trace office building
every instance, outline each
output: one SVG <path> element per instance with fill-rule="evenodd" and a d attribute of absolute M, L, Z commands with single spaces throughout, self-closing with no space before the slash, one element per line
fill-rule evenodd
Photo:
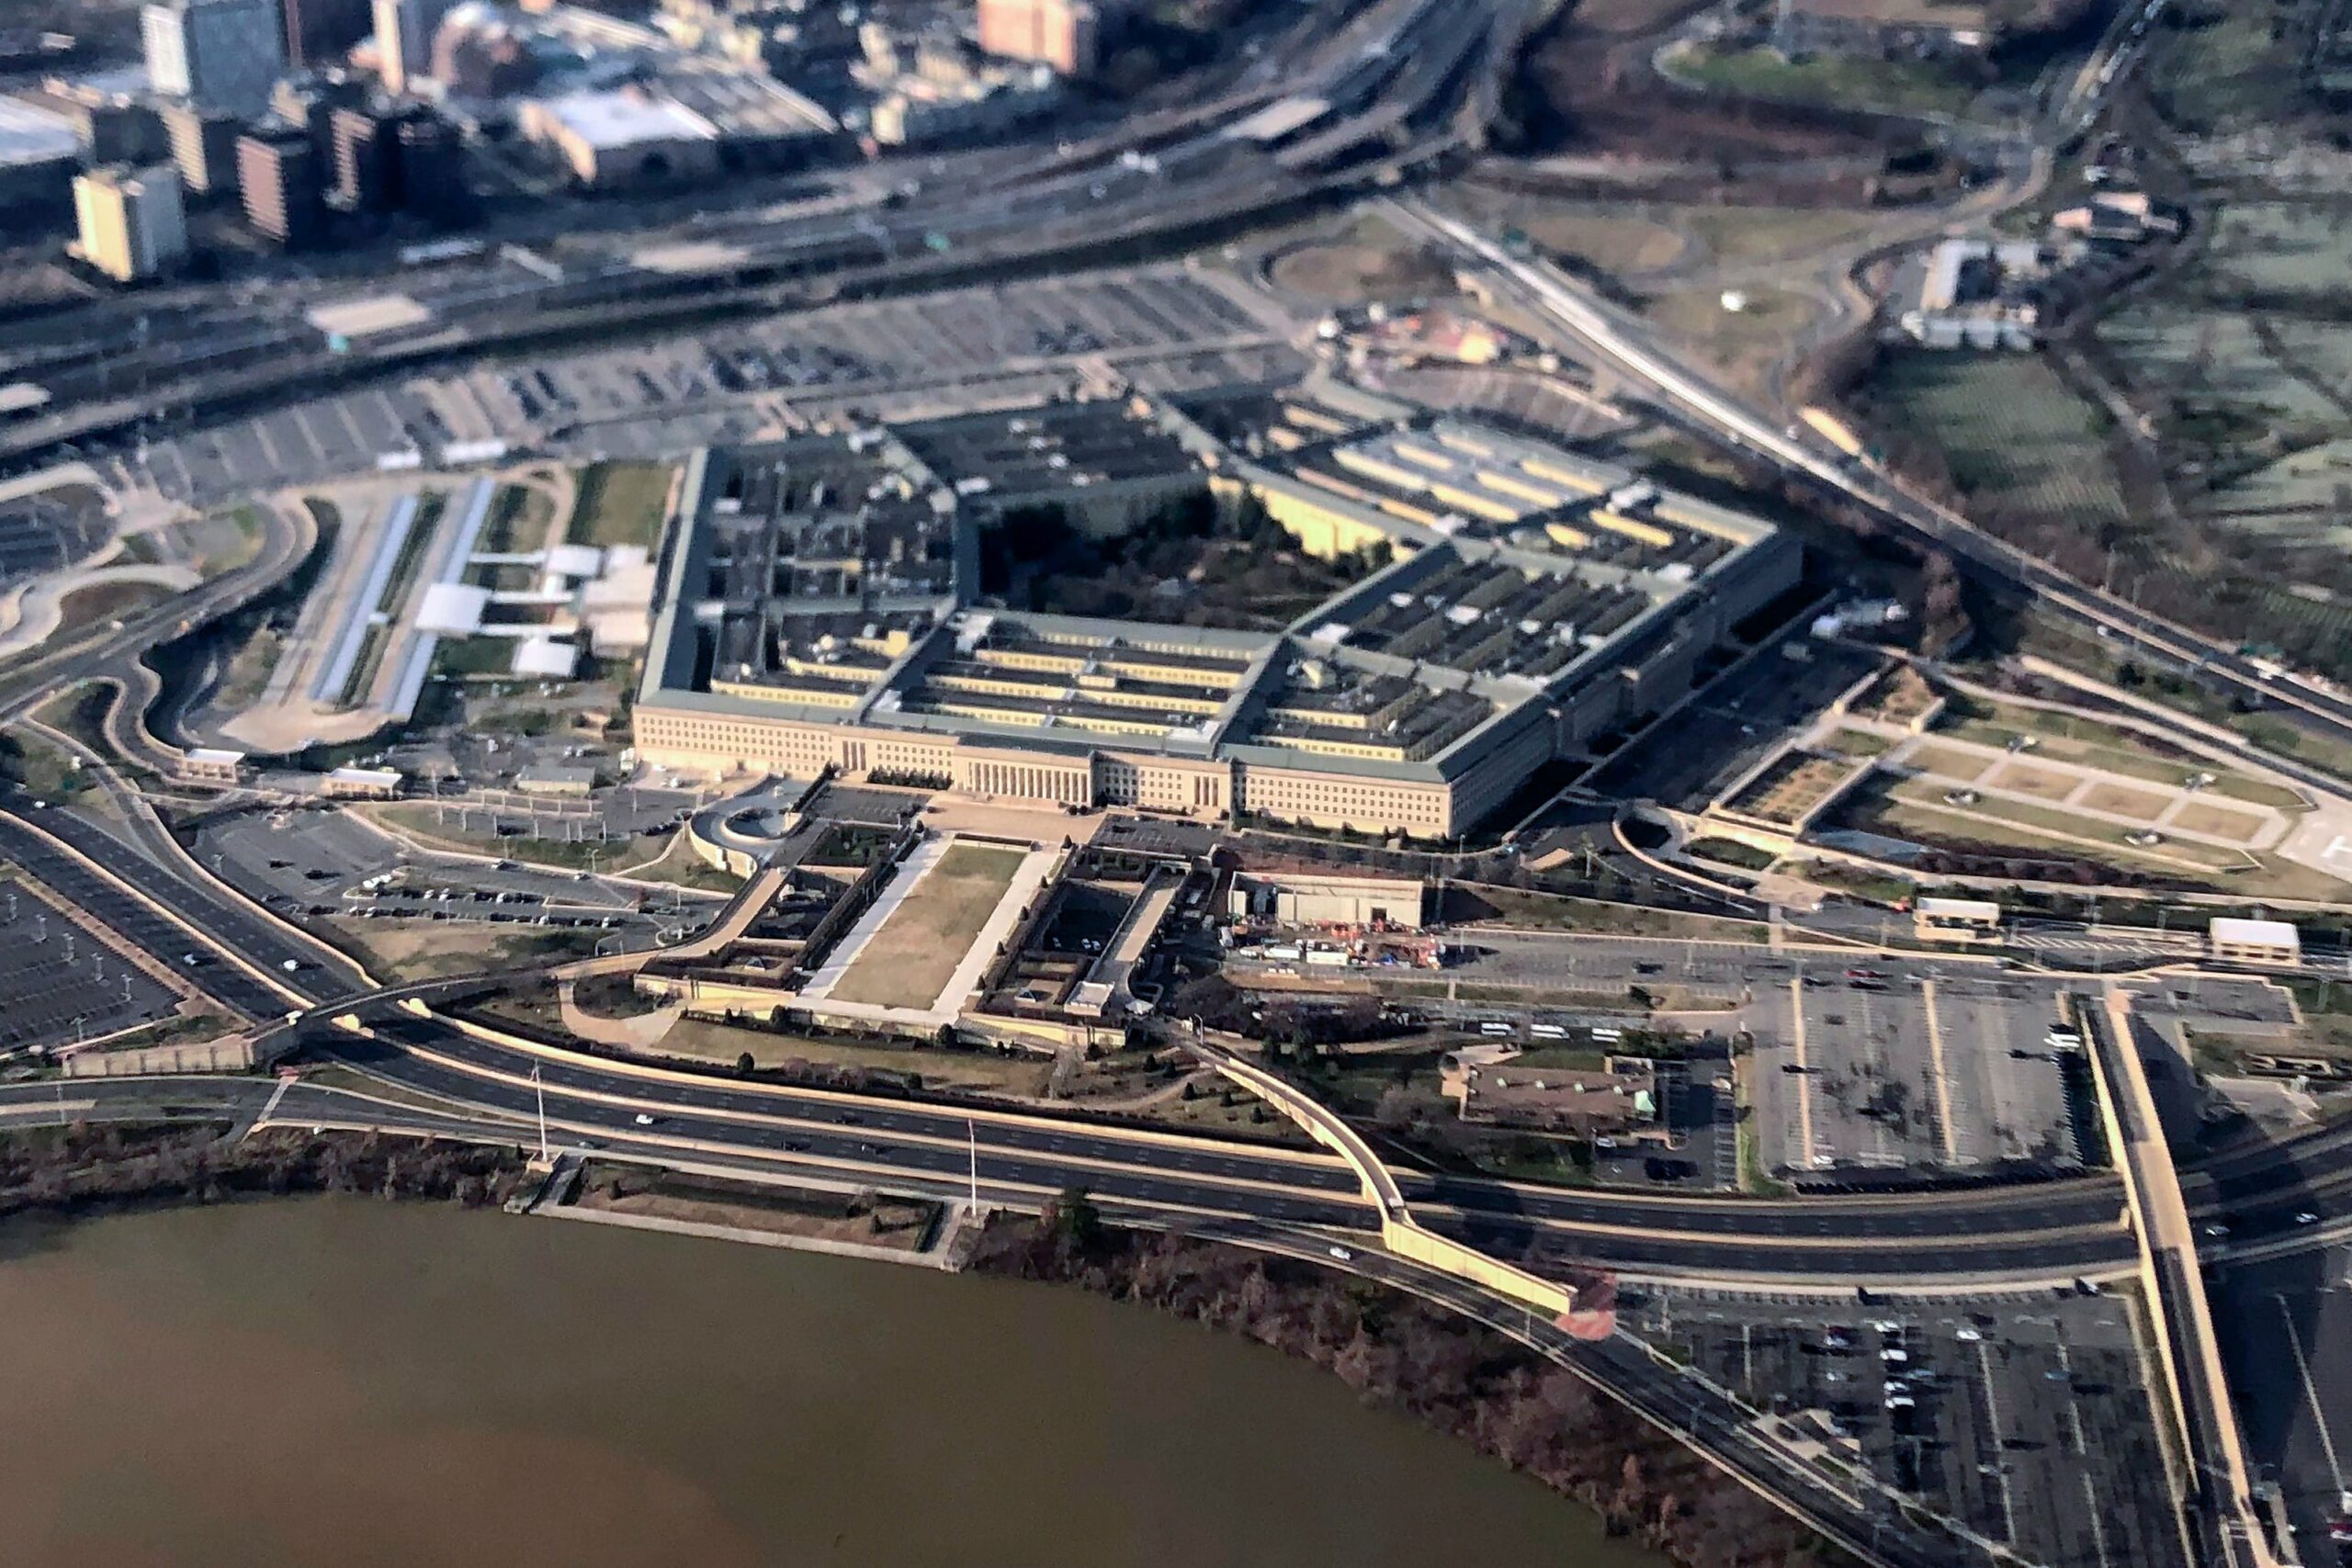
<path fill-rule="evenodd" d="M 158 94 L 247 114 L 258 113 L 266 103 L 271 87 L 287 68 L 283 25 L 277 0 L 153 0 L 141 13 L 142 38 L 151 85 Z"/>
<path fill-rule="evenodd" d="M 1801 576 L 1798 542 L 1765 521 L 1668 490 L 1614 462 L 1320 379 L 1293 393 L 1062 404 L 894 425 L 881 433 L 698 453 L 682 479 L 634 719 L 640 758 L 671 771 L 914 779 L 990 799 L 1140 807 L 1196 817 L 1445 839 L 1493 816 L 1543 768 L 1665 709 L 1688 692 L 1703 656 Z M 1307 554 L 1380 562 L 1282 633 L 1030 613 L 978 605 L 978 530 L 1020 508 L 1052 505 L 1099 536 L 1186 496 L 1261 508 Z M 1419 913 L 1401 891 L 1323 887 L 1315 908 L 1404 925 Z"/>
<path fill-rule="evenodd" d="M 460 142 L 456 128 L 424 104 L 379 99 L 371 103 L 335 107 L 330 118 L 327 145 L 332 175 L 329 203 L 340 210 L 360 215 L 413 211 L 447 222 L 467 210 Z"/>
<path fill-rule="evenodd" d="M 81 144 L 85 166 L 151 164 L 168 157 L 168 143 L 154 107 L 140 96 L 97 81 L 77 81 L 52 76 L 44 81 L 40 90 L 24 100 L 69 122 Z"/>
<path fill-rule="evenodd" d="M 1065 75 L 1091 75 L 1099 66 L 1101 24 L 1099 13 L 1090 0 L 978 0 L 977 14 L 978 42 L 985 52 L 1005 58 L 1042 62 Z"/>
<path fill-rule="evenodd" d="M 467 185 L 461 136 L 456 125 L 435 113 L 419 112 L 401 119 L 396 127 L 403 192 L 402 204 L 406 211 L 435 224 L 457 225 L 471 220 L 475 211 L 471 192 Z"/>
<path fill-rule="evenodd" d="M 160 112 L 171 159 L 187 192 L 200 196 L 219 195 L 233 190 L 237 186 L 236 146 L 245 122 L 232 113 L 186 103 L 165 105 Z"/>
<path fill-rule="evenodd" d="M 325 182 L 322 158 L 306 128 L 274 118 L 245 133 L 237 143 L 238 179 L 246 220 L 257 231 L 287 249 L 301 248 L 316 243 L 323 230 Z"/>
<path fill-rule="evenodd" d="M 332 119 L 336 109 L 366 104 L 373 93 L 372 84 L 364 77 L 339 71 L 305 71 L 286 77 L 276 85 L 269 101 L 272 114 L 304 130 L 326 161 L 323 167 L 332 172 Z"/>
<path fill-rule="evenodd" d="M 414 82 L 431 74 L 431 51 L 440 24 L 452 6 L 452 0 L 373 0 L 374 34 L 383 85 L 394 94 L 411 91 Z"/>
<path fill-rule="evenodd" d="M 300 67 L 317 67 L 339 62 L 357 42 L 368 36 L 373 23 L 369 0 L 282 0 L 287 53 L 291 64 Z"/>
<path fill-rule="evenodd" d="M 716 125 L 672 98 L 637 87 L 606 91 L 584 91 L 526 103 L 518 121 L 526 138 L 553 150 L 568 165 L 577 185 L 585 189 L 624 189 L 708 181 L 720 171 L 720 136 Z"/>
<path fill-rule="evenodd" d="M 379 213 L 395 210 L 401 205 L 402 190 L 395 112 L 379 105 L 336 107 L 330 115 L 328 142 L 333 176 L 328 194 L 329 204 L 343 211 L 354 213 Z"/>
<path fill-rule="evenodd" d="M 74 251 L 85 264 L 120 283 L 143 281 L 172 270 L 187 258 L 188 246 L 181 186 L 176 170 L 164 164 L 141 168 L 116 165 L 93 171 L 74 181 L 78 236 Z"/>
<path fill-rule="evenodd" d="M 74 127 L 65 117 L 21 99 L 0 97 L 0 209 L 21 205 L 62 207 L 82 159 L 82 145 Z"/>

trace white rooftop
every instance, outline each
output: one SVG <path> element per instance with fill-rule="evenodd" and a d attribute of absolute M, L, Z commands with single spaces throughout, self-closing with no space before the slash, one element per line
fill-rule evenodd
<path fill-rule="evenodd" d="M 600 547 L 571 543 L 559 544 L 548 551 L 543 566 L 544 571 L 563 577 L 594 579 L 603 574 L 605 552 Z"/>
<path fill-rule="evenodd" d="M 0 97 L 0 167 L 35 164 L 80 157 L 80 141 L 72 123 L 62 117 L 15 98 Z"/>
<path fill-rule="evenodd" d="M 219 765 L 224 765 L 243 762 L 248 754 L 243 751 L 216 748 L 198 747 L 189 749 L 185 755 L 193 761 Z"/>
<path fill-rule="evenodd" d="M 2209 937 L 2211 942 L 2300 950 L 2300 932 L 2293 924 L 2278 920 L 2220 917 L 2210 920 Z"/>
<path fill-rule="evenodd" d="M 546 108 L 568 131 L 597 149 L 617 149 L 649 142 L 715 141 L 718 130 L 709 120 L 671 99 L 649 96 L 639 90 L 581 91 L 543 101 Z"/>
<path fill-rule="evenodd" d="M 306 314 L 307 321 L 319 331 L 351 340 L 422 325 L 434 320 L 433 312 L 413 298 L 401 294 L 388 294 L 331 303 L 314 308 Z"/>
<path fill-rule="evenodd" d="M 517 644 L 511 669 L 517 676 L 569 678 L 575 671 L 579 650 L 576 645 L 543 637 L 533 637 Z"/>
<path fill-rule="evenodd" d="M 752 253 L 743 245 L 714 241 L 690 241 L 654 245 L 633 253 L 629 258 L 634 265 L 651 271 L 675 275 L 687 275 L 720 270 L 740 265 L 750 259 Z"/>
<path fill-rule="evenodd" d="M 479 631 L 491 597 L 491 589 L 464 583 L 441 582 L 429 585 L 414 620 L 416 630 L 442 635 L 467 636 Z"/>

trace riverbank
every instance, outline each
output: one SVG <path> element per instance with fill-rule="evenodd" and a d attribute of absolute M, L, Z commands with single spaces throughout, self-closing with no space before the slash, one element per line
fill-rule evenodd
<path fill-rule="evenodd" d="M 274 1128 L 234 1142 L 221 1138 L 224 1123 L 189 1122 L 155 1124 L 79 1123 L 14 1130 L 0 1138 L 0 1220 L 26 1214 L 72 1218 L 130 1208 L 224 1201 L 240 1196 L 343 1193 L 485 1206 L 503 1202 L 524 1179 L 520 1150 L 344 1133 L 311 1134 Z"/>
<path fill-rule="evenodd" d="M 1369 1404 L 1395 1410 L 1494 1458 L 1594 1511 L 1611 1534 L 1638 1541 L 1691 1568 L 1835 1568 L 1842 1560 L 1784 1514 L 1574 1376 L 1498 1334 L 1412 1297 L 1320 1269 L 1222 1246 L 1101 1226 L 1085 1207 L 1039 1220 L 1012 1216 L 990 1223 L 968 1266 L 977 1273 L 1065 1285 L 1238 1333 L 1338 1375 Z M 520 1150 L 351 1134 L 273 1130 L 229 1143 L 216 1122 L 147 1126 L 89 1124 L 23 1129 L 0 1135 L 0 1217 L 75 1218 L 269 1195 L 341 1193 L 484 1207 L 500 1203 L 527 1183 Z"/>
<path fill-rule="evenodd" d="M 1690 1568 L 1836 1568 L 1851 1561 L 1771 1504 L 1578 1378 L 1495 1331 L 1417 1298 L 1311 1265 L 1168 1235 L 1114 1230 L 1067 1211 L 1039 1219 L 1001 1219 L 991 1224 L 969 1265 L 974 1271 L 1067 1284 L 1245 1336 L 1338 1375 L 1373 1405 L 1397 1410 L 1498 1460 L 1597 1512 L 1611 1534 L 1634 1539 Z"/>

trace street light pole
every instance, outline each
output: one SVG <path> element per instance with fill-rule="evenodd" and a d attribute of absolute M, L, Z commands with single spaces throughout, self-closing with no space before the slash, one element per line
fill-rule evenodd
<path fill-rule="evenodd" d="M 970 1118 L 967 1118 L 969 1179 L 969 1202 L 972 1214 L 977 1219 L 979 1208 L 978 1183 L 977 1138 L 975 1121 Z"/>
<path fill-rule="evenodd" d="M 534 1065 L 531 1075 L 536 1097 L 541 1162 L 551 1163 L 544 1099 L 544 1091 L 540 1066 Z"/>

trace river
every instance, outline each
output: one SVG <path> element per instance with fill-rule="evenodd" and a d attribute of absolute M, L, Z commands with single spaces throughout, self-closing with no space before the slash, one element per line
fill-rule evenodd
<path fill-rule="evenodd" d="M 165 1210 L 0 1233 L 0 1561 L 28 1568 L 417 1568 L 529 1562 L 575 1568 L 1237 1568 L 1338 1564 L 1350 1568 L 1658 1568 L 1662 1558 L 1605 1537 L 1582 1508 L 1403 1417 L 1365 1408 L 1329 1374 L 1226 1335 L 1068 1290 L 551 1221 L 360 1199 L 307 1199 Z"/>

